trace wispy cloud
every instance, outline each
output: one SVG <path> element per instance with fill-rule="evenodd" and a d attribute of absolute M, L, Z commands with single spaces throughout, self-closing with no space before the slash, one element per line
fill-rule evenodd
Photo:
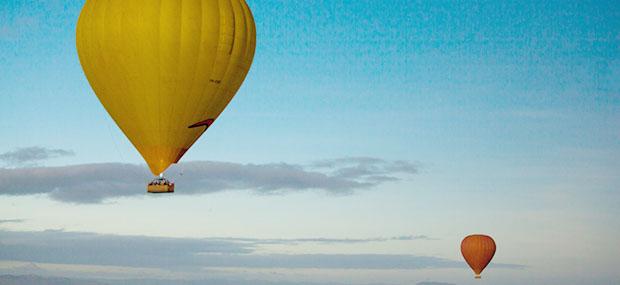
<path fill-rule="evenodd" d="M 70 156 L 74 156 L 74 152 L 70 150 L 58 149 L 52 149 L 36 146 L 32 146 L 34 147 L 19 148 L 15 150 L 3 153 L 0 154 L 0 161 L 9 166 L 32 166 L 36 165 L 41 162 L 54 158 Z"/>
<path fill-rule="evenodd" d="M 419 282 L 415 284 L 418 285 L 457 285 L 453 283 L 437 282 L 430 282 L 426 281 L 424 282 Z"/>
<path fill-rule="evenodd" d="M 208 238 L 204 239 L 109 235 L 100 234 L 51 230 L 38 232 L 23 232 L 0 230 L 0 260 L 41 263 L 119 266 L 147 268 L 160 268 L 184 270 L 188 268 L 292 268 L 301 269 L 305 268 L 320 269 L 405 269 L 440 268 L 457 268 L 466 267 L 463 262 L 436 257 L 408 255 L 378 254 L 269 254 L 259 253 L 260 246 L 275 241 L 292 241 L 290 240 L 265 240 L 246 238 Z M 335 240 L 339 242 L 360 242 L 360 240 L 316 239 L 296 239 L 295 242 L 312 242 L 328 240 Z M 496 267 L 521 268 L 517 265 L 495 264 Z M 392 238 L 376 239 L 376 240 L 387 241 Z M 375 239 L 360 239 L 362 241 Z"/>
<path fill-rule="evenodd" d="M 26 220 L 20 219 L 0 219 L 0 224 L 7 223 L 21 223 L 25 221 Z"/>
<path fill-rule="evenodd" d="M 24 232 L 0 230 L 0 260 L 4 260 L 46 263 L 125 266 L 134 267 L 170 267 L 197 266 L 206 258 L 200 255 L 245 254 L 253 252 L 254 245 L 233 241 L 201 239 L 108 235 L 78 232 L 67 232 L 59 230 L 50 230 L 38 232 Z"/>
<path fill-rule="evenodd" d="M 169 177 L 177 183 L 177 194 L 202 194 L 228 190 L 249 190 L 265 194 L 281 194 L 292 191 L 321 190 L 333 194 L 350 194 L 357 190 L 372 188 L 388 182 L 399 180 L 403 177 L 417 173 L 417 167 L 413 164 L 402 161 L 387 161 L 379 159 L 358 159 L 350 158 L 344 163 L 339 160 L 327 161 L 318 166 L 312 166 L 282 163 L 264 164 L 247 164 L 203 161 L 185 163 L 171 168 Z M 144 165 L 112 163 L 104 164 L 91 164 L 57 167 L 40 167 L 5 169 L 0 168 L 0 195 L 16 195 L 49 194 L 51 198 L 64 202 L 79 203 L 99 203 L 109 198 L 139 195 L 144 195 L 146 183 L 152 178 Z"/>
<path fill-rule="evenodd" d="M 204 256 L 205 258 L 204 266 L 209 267 L 231 267 L 254 268 L 280 268 L 299 269 L 303 268 L 322 269 L 375 269 L 379 270 L 398 269 L 450 268 L 460 268 L 465 266 L 462 262 L 435 257 L 408 255 L 378 254 L 273 254 L 229 255 L 221 256 L 209 254 Z"/>
<path fill-rule="evenodd" d="M 318 161 L 310 164 L 311 167 L 321 169 L 330 169 L 334 170 L 336 174 L 344 177 L 365 175 L 370 176 L 378 176 L 383 175 L 389 177 L 393 172 L 414 173 L 418 173 L 418 165 L 408 161 L 399 160 L 393 161 L 387 161 L 382 159 L 370 157 L 347 157 L 341 158 Z"/>
<path fill-rule="evenodd" d="M 95 279 L 75 278 L 55 277 L 31 275 L 0 275 L 0 284 L 23 285 L 39 285 L 43 284 L 66 285 L 157 285 L 234 285 L 324 285 L 350 285 L 350 283 L 322 283 L 298 281 L 283 281 L 267 280 L 247 279 L 243 278 L 221 279 L 215 278 L 194 280 L 174 279 Z M 386 284 L 368 283 L 362 285 L 384 285 Z"/>
<path fill-rule="evenodd" d="M 287 239 L 262 239 L 240 238 L 227 238 L 225 239 L 246 242 L 250 242 L 254 243 L 258 245 L 275 244 L 289 244 L 312 243 L 335 244 L 344 244 L 363 243 L 376 242 L 399 241 L 404 241 L 425 240 L 430 241 L 438 239 L 423 235 L 410 235 L 406 236 L 383 237 L 371 238 L 358 239 L 350 238 L 339 239 L 335 238 L 309 238 Z"/>
<path fill-rule="evenodd" d="M 77 279 L 72 279 L 60 277 L 48 277 L 32 275 L 2 275 L 0 278 L 0 284 L 21 285 L 41 285 L 45 284 L 54 285 L 110 285 L 107 283 L 103 283 L 91 280 Z"/>
<path fill-rule="evenodd" d="M 350 164 L 359 165 L 372 165 L 381 164 L 385 162 L 384 160 L 378 158 L 370 157 L 346 157 L 342 158 L 320 160 L 310 164 L 315 167 L 320 167 L 331 168 L 344 165 L 352 165 Z"/>

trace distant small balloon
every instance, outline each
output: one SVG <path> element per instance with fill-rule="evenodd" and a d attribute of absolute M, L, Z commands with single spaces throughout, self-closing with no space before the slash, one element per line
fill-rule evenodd
<path fill-rule="evenodd" d="M 474 272 L 476 279 L 481 279 L 480 275 L 490 262 L 492 259 L 496 251 L 496 245 L 494 241 L 490 236 L 477 234 L 467 236 L 461 243 L 461 251 L 465 260 Z"/>

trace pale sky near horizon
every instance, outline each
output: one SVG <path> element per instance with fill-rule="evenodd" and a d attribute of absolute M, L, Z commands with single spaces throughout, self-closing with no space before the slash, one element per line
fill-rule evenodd
<path fill-rule="evenodd" d="M 620 79 L 620 5 L 615 1 L 300 1 L 248 0 L 258 27 L 255 61 L 244 85 L 215 125 L 196 143 L 170 175 L 177 177 L 178 193 L 172 196 L 143 196 L 142 176 L 128 177 L 122 193 L 112 189 L 93 199 L 80 183 L 101 175 L 101 185 L 127 173 L 140 173 L 142 159 L 99 104 L 82 73 L 75 49 L 75 24 L 84 1 L 56 0 L 42 1 L 0 0 L 0 273 L 37 273 L 77 277 L 152 278 L 217 278 L 349 284 L 414 284 L 427 281 L 461 284 L 620 284 L 620 246 Z M 491 234 L 498 243 L 497 256 L 481 282 L 474 282 L 457 249 L 464 235 L 480 232 Z M 201 186 L 200 169 L 209 169 L 213 183 Z M 150 260 L 167 258 L 182 264 L 177 268 Z M 162 246 L 176 253 L 149 251 Z M 204 249 L 214 247 L 203 261 Z M 135 259 L 123 256 L 125 248 Z"/>

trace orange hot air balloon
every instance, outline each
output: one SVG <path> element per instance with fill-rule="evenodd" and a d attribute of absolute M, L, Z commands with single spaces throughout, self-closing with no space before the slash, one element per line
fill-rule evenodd
<path fill-rule="evenodd" d="M 476 280 L 481 278 L 480 274 L 491 261 L 496 251 L 496 245 L 494 241 L 490 236 L 477 234 L 475 235 L 470 235 L 463 239 L 461 243 L 461 251 L 464 258 L 475 274 Z"/>

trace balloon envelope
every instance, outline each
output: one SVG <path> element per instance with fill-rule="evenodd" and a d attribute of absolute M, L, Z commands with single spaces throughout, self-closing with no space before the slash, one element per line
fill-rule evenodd
<path fill-rule="evenodd" d="M 144 158 L 153 173 L 157 175 L 179 160 L 192 145 L 217 118 L 239 89 L 252 63 L 256 40 L 255 24 L 250 10 L 244 0 L 87 0 L 79 19 L 77 27 L 77 50 L 84 72 L 99 100 L 116 123 Z"/>
<path fill-rule="evenodd" d="M 476 278 L 480 278 L 480 275 L 493 258 L 496 250 L 496 245 L 494 241 L 490 236 L 484 235 L 469 235 L 461 243 L 461 251 L 464 258 L 476 275 Z"/>

